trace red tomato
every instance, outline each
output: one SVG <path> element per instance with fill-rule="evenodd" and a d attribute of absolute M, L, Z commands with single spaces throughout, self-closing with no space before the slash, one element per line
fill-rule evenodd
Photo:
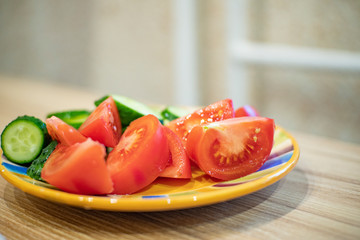
<path fill-rule="evenodd" d="M 253 107 L 249 105 L 245 105 L 241 107 L 239 107 L 239 108 L 235 110 L 235 117 L 241 117 L 252 116 L 250 117 L 260 116 L 257 110 Z"/>
<path fill-rule="evenodd" d="M 51 117 L 45 120 L 47 130 L 52 139 L 57 141 L 62 144 L 67 145 L 71 145 L 77 143 L 84 142 L 87 138 L 81 134 L 78 130 L 71 126 L 66 123 L 60 119 L 54 116 Z"/>
<path fill-rule="evenodd" d="M 187 136 L 193 127 L 198 125 L 203 124 L 219 121 L 230 118 L 234 118 L 234 113 L 233 104 L 231 99 L 225 99 L 209 105 L 190 114 L 179 118 L 172 121 L 165 125 L 168 127 L 179 136 L 185 146 L 186 146 Z"/>
<path fill-rule="evenodd" d="M 167 139 L 163 127 L 157 118 L 152 115 L 147 115 L 132 121 L 123 134 L 117 146 L 108 154 L 107 165 L 114 184 L 114 194 L 131 194 L 143 188 L 153 182 L 165 168 L 169 160 L 169 151 Z"/>
<path fill-rule="evenodd" d="M 260 117 L 240 117 L 195 127 L 188 136 L 187 149 L 189 155 L 203 171 L 213 177 L 224 180 L 232 180 L 252 173 L 259 169 L 264 163 L 272 150 L 275 124 L 272 119 Z"/>
<path fill-rule="evenodd" d="M 41 173 L 41 177 L 50 184 L 64 191 L 78 194 L 99 195 L 111 193 L 113 190 L 113 185 L 105 161 L 105 156 L 106 154 L 105 147 L 101 144 L 90 139 L 88 139 L 84 142 L 75 144 L 68 146 L 61 144 L 58 145 L 45 163 Z"/>
<path fill-rule="evenodd" d="M 112 97 L 109 97 L 98 106 L 90 115 L 86 120 L 80 127 L 79 130 L 84 136 L 89 137 L 103 144 L 108 147 L 115 147 L 119 141 L 121 134 L 121 124 L 119 115 L 118 110 L 114 101 Z"/>
<path fill-rule="evenodd" d="M 180 139 L 173 131 L 166 127 L 164 127 L 165 133 L 167 137 L 168 142 L 170 151 L 170 159 L 169 163 L 170 163 L 160 175 L 160 177 L 179 178 L 190 178 L 192 177 L 191 166 L 190 161 L 187 155 L 184 147 Z"/>

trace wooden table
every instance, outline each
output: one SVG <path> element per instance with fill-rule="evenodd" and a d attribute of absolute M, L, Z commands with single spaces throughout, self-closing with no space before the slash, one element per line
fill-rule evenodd
<path fill-rule="evenodd" d="M 301 155 L 298 165 L 284 178 L 271 186 L 252 194 L 226 202 L 204 207 L 166 212 L 131 213 L 88 210 L 52 203 L 27 194 L 16 188 L 0 177 L 0 233 L 7 239 L 223 239 L 360 239 L 360 145 L 357 145 L 290 131 L 299 142 Z M 43 117 L 50 111 L 74 108 L 91 108 L 93 102 L 99 95 L 85 91 L 24 81 L 0 77 L 0 119 L 1 129 L 11 120 L 22 114 L 29 114 Z"/>

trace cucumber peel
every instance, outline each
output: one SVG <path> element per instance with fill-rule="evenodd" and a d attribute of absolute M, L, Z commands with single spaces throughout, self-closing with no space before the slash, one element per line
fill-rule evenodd
<path fill-rule="evenodd" d="M 160 120 L 162 120 L 162 118 L 160 114 L 148 106 L 136 100 L 123 96 L 113 94 L 111 95 L 107 95 L 95 101 L 95 105 L 97 106 L 101 104 L 101 102 L 102 102 L 110 96 L 112 96 L 119 112 L 121 124 L 123 129 L 127 127 L 130 123 L 136 119 L 146 115 L 151 114 L 155 116 Z"/>
<path fill-rule="evenodd" d="M 162 116 L 164 120 L 171 121 L 178 118 L 186 115 L 192 112 L 181 107 L 172 106 L 168 106 L 161 112 L 161 116 Z"/>
<path fill-rule="evenodd" d="M 32 161 L 31 165 L 28 167 L 27 171 L 27 175 L 32 178 L 37 180 L 44 181 L 41 177 L 41 170 L 42 170 L 45 163 L 50 155 L 54 150 L 57 145 L 57 141 L 54 140 L 48 144 L 45 148 L 43 148 L 41 153 L 36 159 Z"/>
<path fill-rule="evenodd" d="M 72 126 L 77 129 L 80 127 L 83 122 L 85 122 L 85 121 L 91 113 L 90 111 L 84 110 L 69 110 L 71 111 L 56 112 L 48 114 L 47 117 L 48 118 L 55 116 L 62 120 L 66 123 Z"/>

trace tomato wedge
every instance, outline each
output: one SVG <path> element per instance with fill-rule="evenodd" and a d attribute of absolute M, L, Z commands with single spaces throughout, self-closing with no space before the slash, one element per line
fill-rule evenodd
<path fill-rule="evenodd" d="M 192 176 L 191 168 L 191 164 L 184 147 L 180 139 L 173 131 L 166 127 L 164 127 L 165 133 L 168 141 L 170 152 L 170 157 L 169 164 L 165 169 L 160 175 L 160 177 L 178 178 L 187 179 L 191 178 Z"/>
<path fill-rule="evenodd" d="M 68 146 L 77 143 L 84 142 L 87 138 L 81 134 L 78 130 L 71 126 L 66 123 L 60 119 L 54 116 L 51 117 L 45 120 L 47 130 L 52 139 L 55 140 L 60 143 Z"/>
<path fill-rule="evenodd" d="M 41 177 L 50 184 L 64 191 L 77 194 L 98 195 L 107 194 L 113 192 L 113 185 L 105 161 L 105 157 L 106 153 L 105 148 L 103 145 L 88 138 L 85 142 L 74 144 L 70 146 L 59 144 L 51 154 L 45 163 L 41 173 Z"/>
<path fill-rule="evenodd" d="M 216 102 L 185 116 L 181 117 L 170 122 L 166 126 L 168 127 L 179 136 L 185 146 L 186 146 L 187 136 L 193 127 L 198 125 L 203 124 L 219 121 L 230 118 L 234 118 L 234 112 L 233 103 L 231 99 L 226 99 Z"/>
<path fill-rule="evenodd" d="M 118 110 L 114 101 L 112 97 L 109 97 L 98 106 L 90 115 L 80 127 L 79 130 L 84 136 L 89 137 L 103 144 L 108 147 L 115 147 L 119 141 L 121 134 L 121 124 L 119 115 Z"/>
<path fill-rule="evenodd" d="M 153 115 L 147 115 L 132 121 L 123 134 L 118 144 L 108 155 L 107 164 L 110 174 L 114 184 L 114 194 L 131 194 L 147 186 L 155 180 L 165 168 L 169 160 L 169 151 L 167 139 L 163 127 L 157 118 Z"/>
<path fill-rule="evenodd" d="M 260 116 L 257 110 L 252 106 L 248 105 L 243 105 L 245 106 L 239 107 L 239 108 L 235 110 L 235 117 L 243 117 L 250 116 L 254 117 L 256 116 Z"/>
<path fill-rule="evenodd" d="M 275 125 L 272 119 L 260 117 L 240 117 L 195 127 L 188 136 L 188 140 L 186 149 L 189 155 L 205 173 L 213 177 L 223 180 L 232 180 L 252 173 L 259 169 L 264 163 L 272 150 Z"/>

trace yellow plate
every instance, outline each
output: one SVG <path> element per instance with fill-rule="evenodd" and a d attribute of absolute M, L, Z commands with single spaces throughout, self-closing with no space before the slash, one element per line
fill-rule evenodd
<path fill-rule="evenodd" d="M 290 134 L 278 126 L 275 132 L 275 140 L 273 148 L 268 160 L 260 170 L 247 176 L 231 181 L 217 181 L 209 177 L 199 170 L 193 169 L 193 178 L 190 180 L 182 180 L 162 178 L 157 179 L 154 183 L 136 194 L 125 195 L 90 196 L 67 193 L 57 189 L 50 185 L 30 178 L 26 174 L 26 168 L 7 161 L 5 157 L 1 157 L 0 173 L 7 181 L 23 191 L 30 194 L 50 201 L 88 209 L 93 209 L 115 211 L 163 211 L 196 207 L 217 203 L 240 197 L 259 190 L 266 187 L 279 180 L 291 171 L 297 163 L 299 156 L 299 148 L 297 142 Z"/>

